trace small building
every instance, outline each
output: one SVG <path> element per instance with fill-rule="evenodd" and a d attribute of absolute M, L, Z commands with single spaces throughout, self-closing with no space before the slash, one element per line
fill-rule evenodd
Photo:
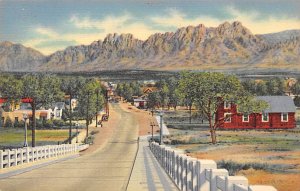
<path fill-rule="evenodd" d="M 256 100 L 261 100 L 266 101 L 269 105 L 269 107 L 260 113 L 243 114 L 237 112 L 237 106 L 228 102 L 225 102 L 219 106 L 216 115 L 216 120 L 223 121 L 225 122 L 220 123 L 219 128 L 230 129 L 277 129 L 275 128 L 281 129 L 296 128 L 296 120 L 295 116 L 296 108 L 293 101 L 291 97 L 287 96 L 258 96 Z"/>
<path fill-rule="evenodd" d="M 66 104 L 63 102 L 55 102 L 57 103 L 53 104 L 51 108 L 53 116 L 52 114 L 52 117 L 55 119 L 61 119 L 63 111 L 64 107 L 65 109 Z"/>
<path fill-rule="evenodd" d="M 135 107 L 140 108 L 146 108 L 147 106 L 147 100 L 142 98 L 138 98 L 133 100 L 135 101 L 133 102 Z"/>

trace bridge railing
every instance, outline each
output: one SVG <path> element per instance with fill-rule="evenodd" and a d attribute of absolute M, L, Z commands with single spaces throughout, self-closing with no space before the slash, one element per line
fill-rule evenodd
<path fill-rule="evenodd" d="M 150 149 L 158 161 L 164 169 L 169 175 L 180 190 L 185 191 L 276 191 L 275 187 L 269 186 L 260 186 L 256 185 L 252 186 L 248 184 L 248 179 L 243 176 L 229 176 L 227 169 L 217 169 L 217 165 L 215 161 L 211 160 L 201 160 L 187 156 L 182 150 L 176 150 L 169 147 L 163 146 L 157 143 L 153 142 L 150 145 Z"/>
<path fill-rule="evenodd" d="M 0 150 L 0 169 L 6 168 L 36 161 L 38 161 L 46 159 L 53 158 L 69 154 L 76 153 L 86 149 L 90 146 L 86 144 L 82 145 L 83 144 L 63 144 L 61 145 L 51 145 L 36 147 L 26 147 L 18 149 L 6 150 Z"/>

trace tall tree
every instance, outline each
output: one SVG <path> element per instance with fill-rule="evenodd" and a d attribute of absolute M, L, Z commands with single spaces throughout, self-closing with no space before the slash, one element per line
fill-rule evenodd
<path fill-rule="evenodd" d="M 193 89 L 195 95 L 194 100 L 196 106 L 199 111 L 203 114 L 206 119 L 208 119 L 211 136 L 212 143 L 216 144 L 217 141 L 216 136 L 216 131 L 220 124 L 226 120 L 225 117 L 216 119 L 216 114 L 219 106 L 225 101 L 237 104 L 239 108 L 239 112 L 244 112 L 261 111 L 266 105 L 260 102 L 255 101 L 251 95 L 245 92 L 239 80 L 235 76 L 231 75 L 227 75 L 220 73 L 206 73 L 185 73 L 181 80 L 186 81 L 185 77 L 191 79 L 191 75 L 193 80 L 190 84 L 188 82 L 189 88 Z M 186 88 L 182 88 L 183 90 Z"/>
<path fill-rule="evenodd" d="M 1 98 L 5 98 L 7 100 L 7 104 L 10 104 L 15 103 L 18 101 L 19 101 L 21 94 L 22 81 L 17 79 L 15 76 L 11 75 L 0 76 L 0 92 Z M 0 108 L 0 127 L 4 124 L 2 124 L 2 108 Z"/>
<path fill-rule="evenodd" d="M 198 97 L 197 96 L 193 87 L 194 83 L 194 79 L 197 75 L 197 73 L 187 72 L 188 71 L 185 71 L 181 72 L 178 88 L 178 90 L 180 93 L 181 98 L 188 107 L 189 109 L 189 123 L 191 123 L 192 115 L 192 107 L 196 97 Z"/>
<path fill-rule="evenodd" d="M 160 106 L 161 104 L 161 98 L 159 92 L 155 91 L 157 92 L 153 92 L 149 93 L 148 98 L 148 102 L 147 104 L 148 108 L 155 109 L 155 108 Z"/>
<path fill-rule="evenodd" d="M 65 94 L 69 96 L 69 108 L 67 112 L 66 110 L 67 117 L 69 120 L 69 137 L 68 141 L 70 145 L 71 144 L 72 134 L 72 120 L 73 116 L 72 111 L 72 99 L 77 98 L 77 97 L 79 94 L 79 92 L 83 85 L 84 81 L 84 80 L 81 76 L 80 78 L 70 77 L 71 78 L 66 78 L 62 79 L 60 88 Z"/>
<path fill-rule="evenodd" d="M 49 75 L 33 75 L 29 74 L 31 75 L 26 75 L 22 77 L 23 87 L 22 86 L 21 97 L 23 98 L 27 98 L 31 99 L 30 103 L 32 110 L 32 147 L 36 146 L 35 132 L 36 128 L 36 119 L 35 112 L 36 114 L 37 105 L 49 106 L 51 104 L 55 101 L 57 100 L 61 100 L 63 95 L 59 88 L 60 87 L 60 83 L 59 79 L 53 76 Z"/>
<path fill-rule="evenodd" d="M 168 107 L 169 107 L 173 106 L 176 111 L 176 108 L 180 101 L 180 91 L 178 91 L 178 84 L 179 82 L 177 78 L 173 77 L 170 78 L 166 81 L 168 85 L 169 94 L 168 95 L 169 100 Z"/>
<path fill-rule="evenodd" d="M 89 126 L 90 122 L 93 118 L 97 110 L 96 105 L 97 99 L 96 90 L 98 86 L 96 80 L 92 79 L 88 79 L 84 84 L 79 93 L 78 100 L 79 98 L 79 106 L 78 104 L 79 113 L 83 116 L 85 116 L 86 124 L 86 137 L 88 137 L 89 133 Z"/>

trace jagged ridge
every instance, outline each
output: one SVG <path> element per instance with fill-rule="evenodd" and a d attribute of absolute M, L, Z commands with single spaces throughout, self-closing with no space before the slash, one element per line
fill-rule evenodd
<path fill-rule="evenodd" d="M 134 38 L 132 34 L 110 34 L 102 41 L 96 41 L 87 46 L 82 45 L 78 46 L 68 47 L 63 51 L 59 51 L 49 56 L 41 59 L 38 55 L 39 66 L 36 70 L 43 71 L 90 71 L 122 69 L 161 69 L 165 70 L 192 69 L 237 69 L 242 68 L 246 69 L 257 68 L 299 69 L 300 54 L 300 34 L 299 30 L 263 35 L 254 35 L 238 21 L 231 24 L 226 22 L 215 28 L 208 28 L 203 25 L 183 27 L 174 32 L 158 33 L 151 35 L 147 40 L 143 41 Z"/>

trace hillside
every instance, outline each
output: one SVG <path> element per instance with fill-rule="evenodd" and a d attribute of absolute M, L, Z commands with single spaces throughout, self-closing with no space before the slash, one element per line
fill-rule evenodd
<path fill-rule="evenodd" d="M 300 69 L 300 30 L 285 31 L 278 33 L 259 35 L 252 34 L 250 30 L 246 28 L 239 22 L 234 22 L 231 24 L 226 22 L 216 27 L 206 27 L 201 24 L 197 26 L 190 26 L 179 29 L 175 32 L 157 33 L 150 36 L 147 40 L 143 41 L 134 38 L 132 34 L 108 34 L 104 40 L 96 41 L 89 45 L 72 46 L 46 57 L 35 51 L 29 48 L 19 54 L 13 49 L 0 45 L 0 66 L 3 71 L 21 71 L 25 70 L 40 71 L 54 71 L 59 72 L 64 71 L 68 72 L 75 71 L 96 71 L 111 70 L 134 69 L 159 70 L 179 70 L 183 69 L 206 70 L 257 70 L 261 69 L 299 71 Z M 24 49 L 21 45 L 12 45 L 21 47 Z"/>

